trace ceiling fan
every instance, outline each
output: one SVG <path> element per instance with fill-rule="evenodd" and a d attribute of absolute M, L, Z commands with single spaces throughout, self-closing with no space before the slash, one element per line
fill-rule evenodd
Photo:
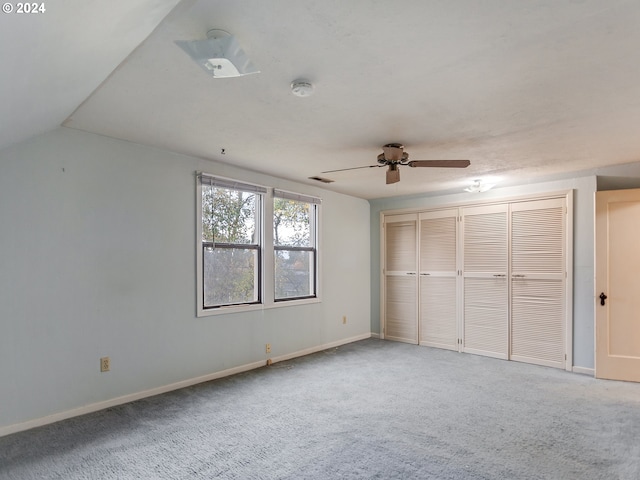
<path fill-rule="evenodd" d="M 467 168 L 470 164 L 470 160 L 416 160 L 408 161 L 409 155 L 406 151 L 405 153 L 403 144 L 394 143 L 390 143 L 383 146 L 383 152 L 377 158 L 378 164 L 359 167 L 356 167 L 327 171 L 321 173 L 331 173 L 350 170 L 366 168 L 371 168 L 389 166 L 386 175 L 386 184 L 392 184 L 400 181 L 400 177 L 399 166 L 420 167 L 457 168 Z"/>

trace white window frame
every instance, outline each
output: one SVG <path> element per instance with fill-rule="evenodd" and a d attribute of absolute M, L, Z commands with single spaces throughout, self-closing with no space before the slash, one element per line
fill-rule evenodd
<path fill-rule="evenodd" d="M 321 198 L 290 192 L 285 192 L 289 195 L 295 195 L 297 199 L 312 199 L 316 206 L 315 232 L 316 252 L 315 279 L 316 290 L 315 297 L 308 297 L 275 301 L 275 281 L 274 277 L 275 261 L 273 234 L 273 221 L 274 189 L 260 185 L 202 172 L 196 172 L 196 317 L 202 317 L 267 309 L 317 303 L 321 303 L 321 231 L 322 219 Z M 261 210 L 259 215 L 261 236 L 261 246 L 259 254 L 261 261 L 258 271 L 260 278 L 260 303 L 254 303 L 227 305 L 213 308 L 204 308 L 202 220 L 202 177 L 217 180 L 221 186 L 227 185 L 232 188 L 254 187 L 257 194 L 262 195 Z M 285 190 L 276 190 L 281 193 Z"/>
<path fill-rule="evenodd" d="M 278 189 L 274 189 L 271 201 L 272 208 L 276 198 L 296 201 L 311 204 L 310 214 L 310 235 L 311 247 L 299 248 L 273 245 L 272 251 L 274 264 L 275 262 L 275 250 L 297 250 L 313 252 L 313 275 L 310 279 L 310 286 L 311 294 L 306 296 L 298 297 L 290 297 L 275 298 L 275 284 L 273 290 L 274 302 L 278 303 L 291 302 L 297 302 L 317 299 L 320 281 L 318 272 L 319 268 L 319 237 L 318 233 L 319 221 L 319 215 L 321 203 L 321 199 L 316 197 L 301 194 Z M 275 283 L 275 264 L 272 277 Z M 273 223 L 270 228 L 273 232 Z"/>

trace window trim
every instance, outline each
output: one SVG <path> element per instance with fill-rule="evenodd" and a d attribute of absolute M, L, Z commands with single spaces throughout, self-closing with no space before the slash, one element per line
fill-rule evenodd
<path fill-rule="evenodd" d="M 202 172 L 196 172 L 196 272 L 197 276 L 196 283 L 196 299 L 197 303 L 196 313 L 197 317 L 213 315 L 220 311 L 228 312 L 232 310 L 236 311 L 251 307 L 261 307 L 264 300 L 265 289 L 264 280 L 264 252 L 265 230 L 264 226 L 265 206 L 268 202 L 267 198 L 269 192 L 268 188 L 260 185 L 243 182 L 228 178 L 216 176 Z M 237 244 L 230 244 L 218 245 L 224 248 L 231 245 L 239 247 L 257 250 L 257 256 L 256 275 L 258 280 L 257 295 L 257 301 L 212 306 L 204 307 L 204 249 L 213 242 L 203 242 L 202 237 L 203 232 L 202 223 L 202 189 L 203 185 L 252 193 L 258 196 L 256 211 L 256 232 L 259 243 Z"/>
<path fill-rule="evenodd" d="M 274 253 L 273 257 L 275 262 L 275 250 L 300 251 L 307 251 L 313 253 L 313 279 L 312 277 L 313 294 L 295 297 L 290 297 L 276 298 L 275 285 L 275 265 L 273 272 L 274 287 L 272 290 L 274 303 L 278 303 L 293 302 L 301 300 L 307 300 L 319 298 L 319 293 L 320 279 L 319 272 L 320 268 L 319 251 L 319 233 L 321 205 L 322 201 L 320 198 L 289 191 L 274 188 L 272 193 L 271 204 L 272 208 L 276 198 L 301 202 L 308 203 L 312 206 L 313 214 L 313 218 L 310 218 L 310 238 L 312 239 L 313 245 L 309 247 L 298 247 L 282 245 L 273 246 L 272 250 Z M 273 231 L 273 225 L 271 225 L 271 231 Z M 272 213 L 271 218 L 274 218 Z"/>
<path fill-rule="evenodd" d="M 221 315 L 293 306 L 321 303 L 322 295 L 321 237 L 322 219 L 321 198 L 273 188 L 198 171 L 196 175 L 196 308 L 196 317 L 201 317 Z M 202 229 L 202 191 L 203 179 L 207 182 L 219 182 L 215 186 L 238 189 L 251 188 L 256 190 L 243 190 L 261 194 L 260 208 L 260 228 L 259 271 L 261 287 L 259 293 L 259 303 L 246 303 L 204 308 L 204 279 Z M 312 200 L 315 205 L 315 296 L 309 296 L 292 298 L 275 301 L 275 282 L 274 278 L 275 260 L 273 237 L 273 216 L 274 198 L 281 194 L 291 195 L 290 199 L 304 201 Z"/>

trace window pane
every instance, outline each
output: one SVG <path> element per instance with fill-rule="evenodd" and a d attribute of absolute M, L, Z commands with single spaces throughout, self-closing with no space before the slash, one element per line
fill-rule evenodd
<path fill-rule="evenodd" d="M 259 302 L 257 273 L 258 257 L 258 250 L 254 249 L 230 248 L 203 248 L 204 270 L 204 307 L 243 303 Z"/>
<path fill-rule="evenodd" d="M 258 244 L 256 228 L 258 205 L 259 196 L 253 193 L 203 185 L 202 190 L 202 241 L 207 242 L 251 244 Z"/>
<path fill-rule="evenodd" d="M 275 299 L 282 299 L 296 297 L 302 297 L 315 295 L 315 291 L 313 283 L 315 277 L 314 270 L 314 251 L 309 251 L 275 250 Z"/>
<path fill-rule="evenodd" d="M 274 246 L 298 246 L 309 247 L 313 246 L 312 241 L 310 223 L 310 216 L 311 204 L 298 201 L 279 198 L 274 198 Z"/>

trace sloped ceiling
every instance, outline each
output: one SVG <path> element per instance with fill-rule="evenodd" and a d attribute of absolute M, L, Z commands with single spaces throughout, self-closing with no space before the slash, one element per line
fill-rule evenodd
<path fill-rule="evenodd" d="M 39 16 L 3 15 L 0 35 L 3 76 L 11 79 L 0 86 L 0 95 L 10 114 L 2 118 L 0 145 L 7 145 L 60 124 L 65 126 L 223 162 L 285 178 L 318 185 L 307 177 L 318 175 L 334 180 L 327 188 L 365 198 L 459 190 L 478 177 L 504 185 L 605 166 L 640 161 L 640 1 L 560 0 L 509 2 L 502 0 L 379 1 L 371 0 L 184 0 L 170 12 L 176 1 L 161 0 L 90 2 L 50 2 L 49 11 Z M 211 27 L 231 32 L 260 70 L 260 74 L 228 79 L 210 79 L 174 42 L 204 38 Z M 327 170 L 374 165 L 383 144 L 403 142 L 412 159 L 470 159 L 471 166 L 463 170 L 401 167 L 401 183 L 385 185 L 383 167 L 324 174 Z M 293 97 L 289 84 L 298 77 L 312 81 L 315 94 L 306 98 Z"/>
<path fill-rule="evenodd" d="M 0 70 L 2 77 L 0 84 L 0 149 L 60 125 L 154 29 L 179 0 L 119 0 L 99 1 L 73 0 L 37 2 L 45 8 L 37 13 L 18 13 L 17 2 L 3 2 L 13 13 L 0 13 Z"/>

